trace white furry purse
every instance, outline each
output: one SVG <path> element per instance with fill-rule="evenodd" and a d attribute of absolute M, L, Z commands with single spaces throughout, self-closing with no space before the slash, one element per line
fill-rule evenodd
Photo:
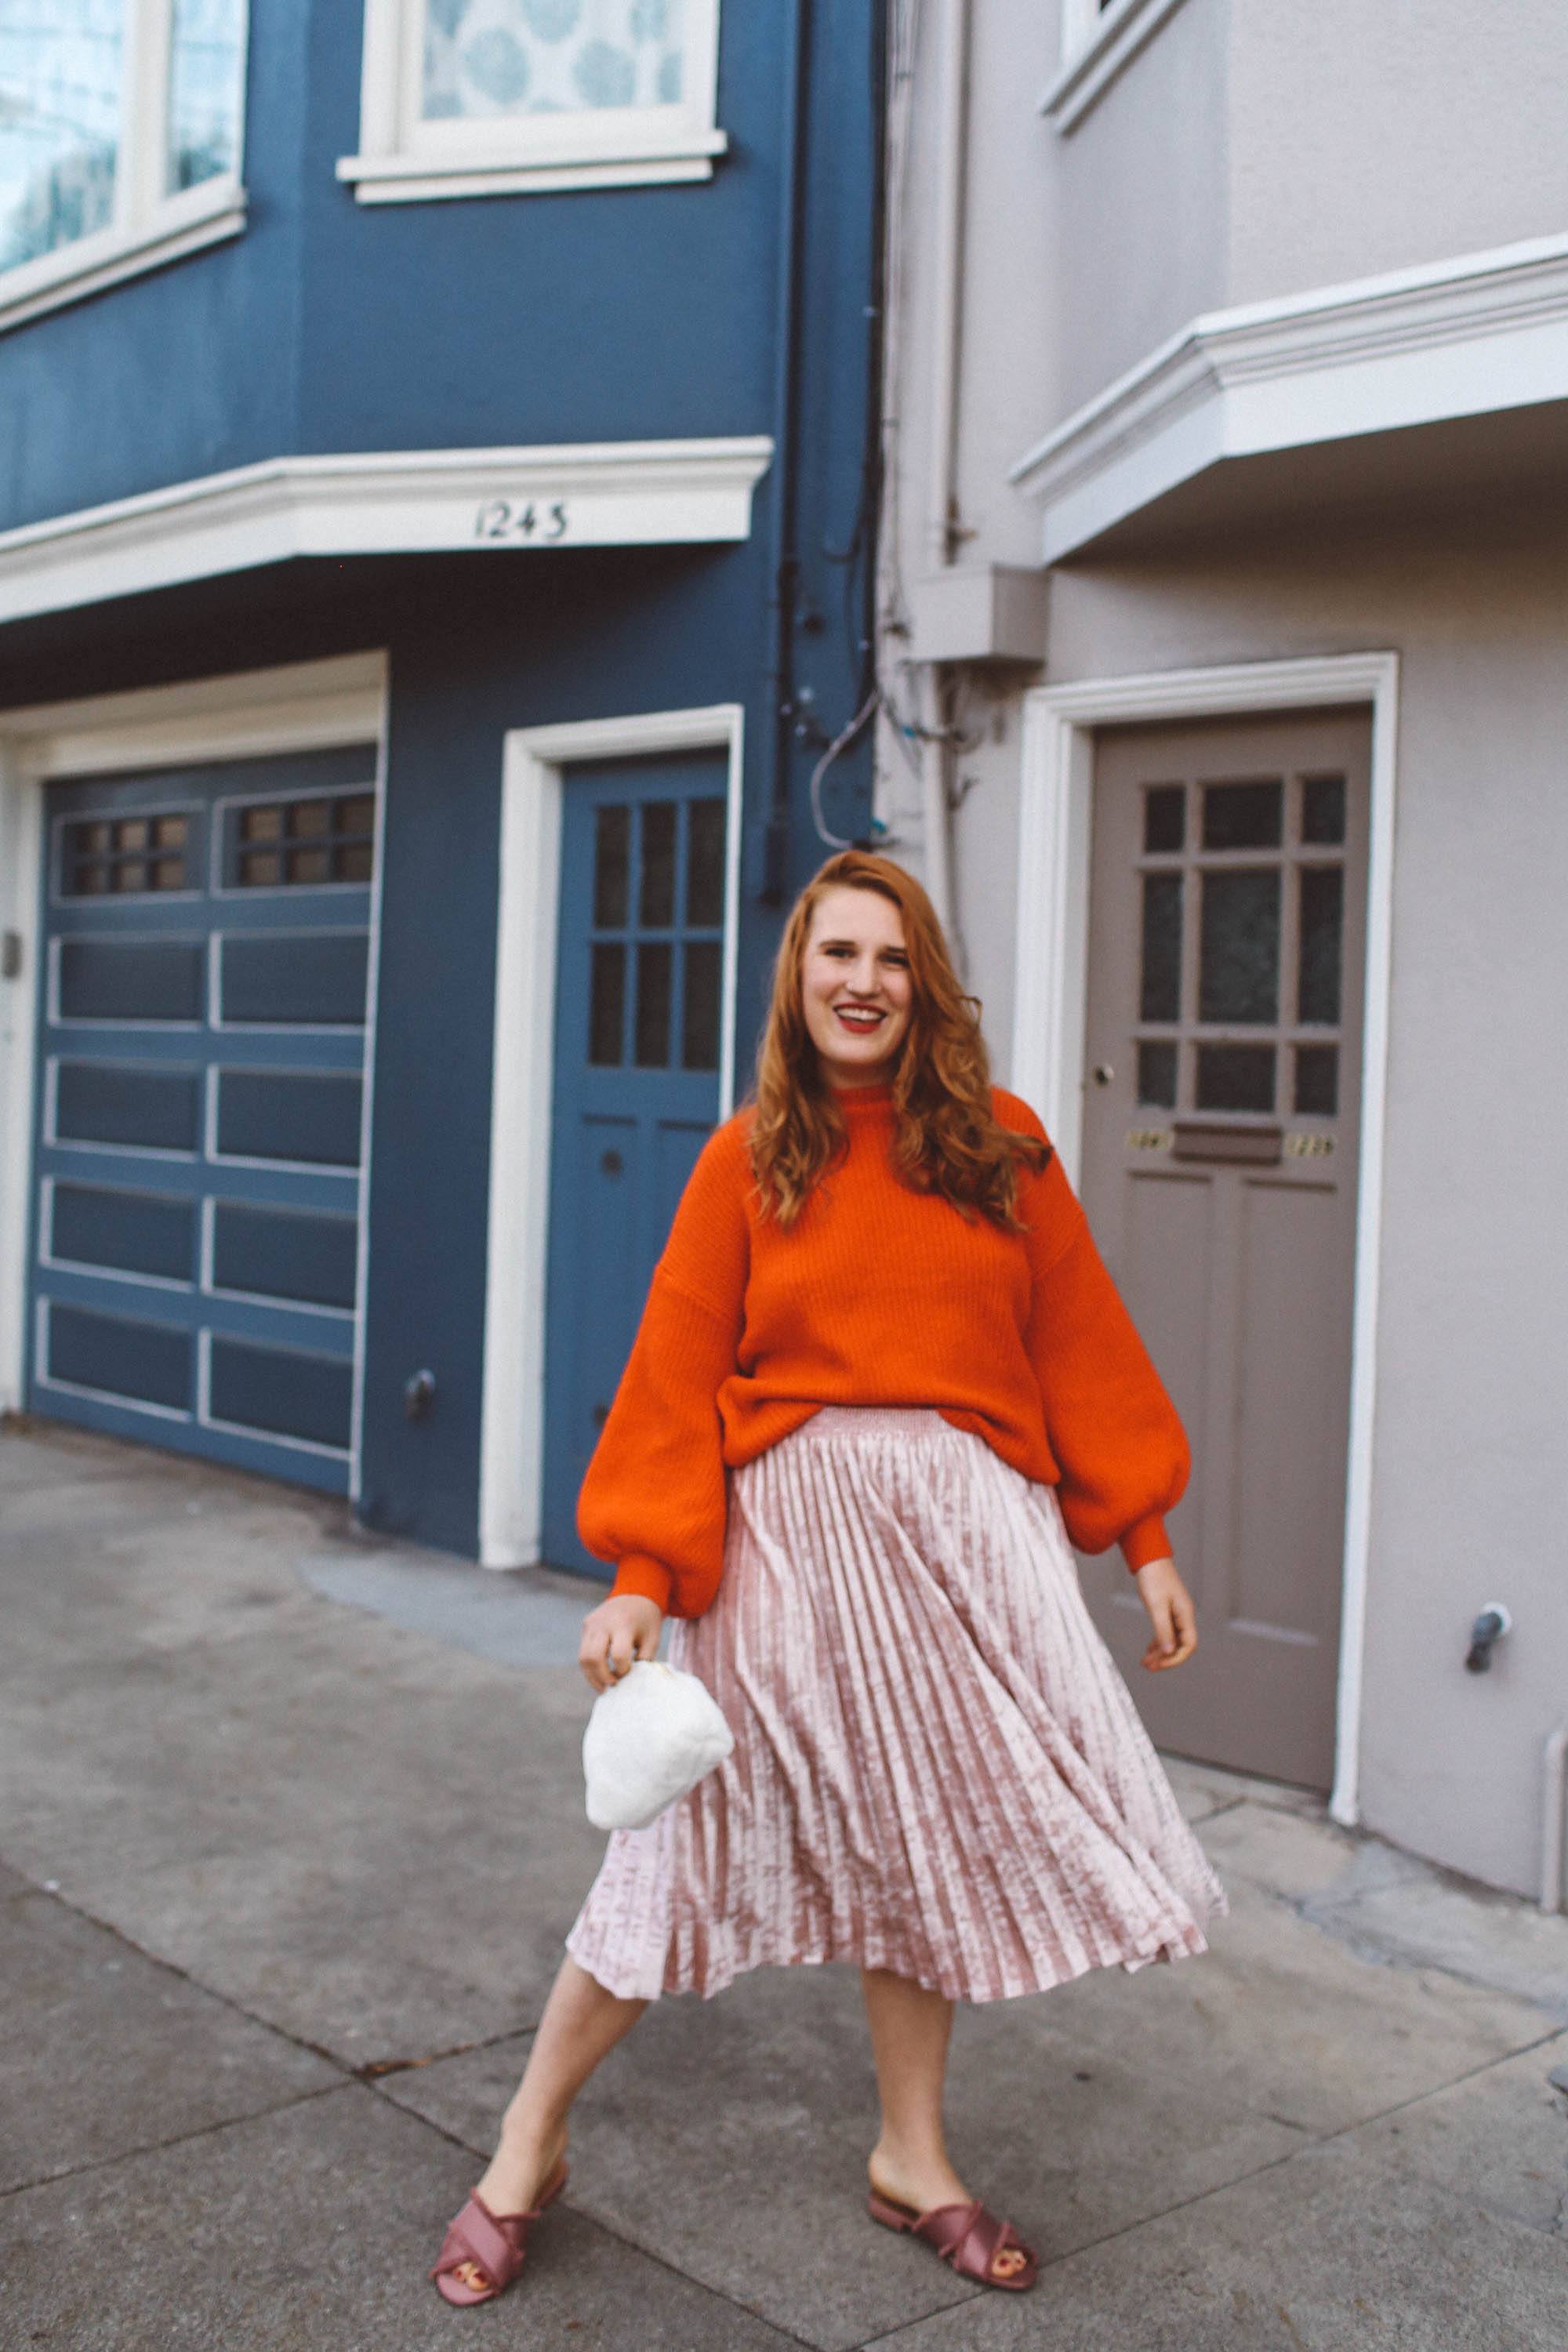
<path fill-rule="evenodd" d="M 604 1831 L 646 1826 L 731 1753 L 734 1738 L 718 1705 L 698 1677 L 657 1661 L 637 1661 L 621 1679 L 598 1695 L 582 1741 L 588 1819 Z"/>

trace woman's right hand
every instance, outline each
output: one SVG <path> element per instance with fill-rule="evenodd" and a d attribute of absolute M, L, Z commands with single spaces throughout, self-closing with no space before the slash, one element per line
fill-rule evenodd
<path fill-rule="evenodd" d="M 601 1693 L 621 1678 L 636 1660 L 656 1657 L 663 1624 L 663 1612 L 654 1601 L 633 1593 L 609 1597 L 584 1619 L 578 1662 L 592 1687 Z"/>

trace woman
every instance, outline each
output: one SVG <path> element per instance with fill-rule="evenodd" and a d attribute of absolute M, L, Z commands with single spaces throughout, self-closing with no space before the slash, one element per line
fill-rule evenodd
<path fill-rule="evenodd" d="M 574 1929 L 492 2163 L 449 2231 L 433 2277 L 448 2302 L 488 2301 L 518 2274 L 531 2225 L 564 2183 L 567 2115 L 581 2085 L 660 1991 L 715 1992 L 752 1966 L 845 1960 L 859 1965 L 879 2088 L 882 2130 L 868 2161 L 871 2218 L 919 2234 L 962 2275 L 1015 2292 L 1034 2284 L 1037 2257 L 957 2177 L 942 2140 L 942 2092 L 953 2002 L 1027 1993 L 1113 1961 L 1128 1969 L 1204 1950 L 1203 1920 L 1225 1903 L 1080 1598 L 1070 1548 L 1121 1546 L 1153 1627 L 1143 1664 L 1164 1672 L 1193 1654 L 1195 1620 L 1161 1521 L 1185 1485 L 1185 1438 L 1033 1112 L 988 1083 L 984 1048 L 924 890 L 890 860 L 850 850 L 825 864 L 795 907 L 782 942 L 753 1102 L 710 1137 L 686 1188 L 578 1507 L 584 1542 L 617 1568 L 611 1595 L 586 1617 L 580 1662 L 596 1691 L 657 1652 L 665 1615 L 675 1618 L 669 1654 L 713 1692 L 736 1735 L 733 1756 L 646 1830 L 616 1833 Z"/>

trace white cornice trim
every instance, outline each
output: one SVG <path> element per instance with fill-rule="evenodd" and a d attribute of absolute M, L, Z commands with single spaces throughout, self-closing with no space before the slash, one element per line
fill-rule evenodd
<path fill-rule="evenodd" d="M 739 541 L 749 536 L 752 490 L 772 458 L 772 442 L 763 436 L 723 438 L 279 457 L 0 532 L 0 622 L 299 557 L 477 550 L 501 552 L 563 547 Z"/>
<path fill-rule="evenodd" d="M 1128 515 L 1220 460 L 1568 397 L 1568 235 L 1560 235 L 1287 298 L 1201 315 L 1047 436 L 1015 464 L 1010 478 L 1045 505 L 1044 555 L 1047 563 L 1071 553 Z"/>
<path fill-rule="evenodd" d="M 1065 135 L 1087 114 L 1157 29 L 1175 12 L 1182 0 L 1114 0 L 1079 34 L 1081 45 L 1074 47 L 1040 97 L 1039 111 L 1053 122 L 1058 134 Z M 1068 24 L 1082 24 L 1085 10 L 1080 6 L 1066 18 Z"/>

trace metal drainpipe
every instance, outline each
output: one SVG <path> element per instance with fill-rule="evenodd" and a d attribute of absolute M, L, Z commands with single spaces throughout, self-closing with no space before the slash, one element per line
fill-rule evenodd
<path fill-rule="evenodd" d="M 1568 1798 L 1565 1794 L 1564 1776 L 1568 1759 L 1568 1723 L 1564 1723 L 1546 1738 L 1543 1752 L 1543 1816 L 1541 1888 L 1541 1908 L 1545 1912 L 1557 1915 L 1563 1908 L 1564 1828 L 1568 1821 Z"/>
<path fill-rule="evenodd" d="M 965 142 L 970 16 L 969 0 L 944 0 L 940 23 L 938 141 L 935 176 L 936 192 L 935 299 L 926 557 L 939 571 L 952 564 L 954 550 L 954 477 L 962 299 Z M 928 888 L 940 920 L 951 934 L 953 922 L 951 814 L 952 748 L 946 738 L 949 713 L 941 677 L 933 665 L 926 669 L 921 722 L 927 730 L 922 765 L 922 805 Z"/>
<path fill-rule="evenodd" d="M 761 898 L 765 905 L 782 905 L 787 888 L 790 832 L 790 747 L 794 719 L 794 640 L 798 571 L 795 500 L 798 457 L 801 280 L 812 0 L 791 0 L 787 19 L 790 64 L 783 147 L 773 405 L 773 453 L 770 503 L 770 553 L 773 568 L 772 601 L 771 722 L 765 738 L 768 761 L 767 818 Z"/>

